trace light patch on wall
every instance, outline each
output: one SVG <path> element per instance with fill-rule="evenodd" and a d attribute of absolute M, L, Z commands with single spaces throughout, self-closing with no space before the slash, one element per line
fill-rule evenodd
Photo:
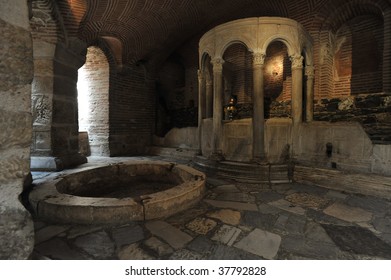
<path fill-rule="evenodd" d="M 283 61 L 284 59 L 283 55 L 279 55 L 271 58 L 267 61 L 266 70 L 266 74 L 275 79 L 281 78 L 281 77 L 283 73 Z"/>
<path fill-rule="evenodd" d="M 77 85 L 78 95 L 78 109 L 79 127 L 79 131 L 88 131 L 89 125 L 88 126 L 89 120 L 89 114 L 90 108 L 89 110 L 90 99 L 89 101 L 90 93 L 89 95 L 90 86 L 87 77 L 87 72 L 83 67 L 79 69 L 78 74 L 78 81 Z"/>

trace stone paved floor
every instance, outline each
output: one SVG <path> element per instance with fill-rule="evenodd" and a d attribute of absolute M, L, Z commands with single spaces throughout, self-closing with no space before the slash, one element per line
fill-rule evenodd
<path fill-rule="evenodd" d="M 373 197 L 338 192 L 318 187 L 293 183 L 270 186 L 240 183 L 208 176 L 207 183 L 207 192 L 203 200 L 194 207 L 165 219 L 143 222 L 133 222 L 116 226 L 61 224 L 50 224 L 35 219 L 36 243 L 32 259 L 228 259 L 232 260 L 239 259 L 391 259 L 391 201 Z M 34 178 L 42 180 L 48 175 L 43 173 L 35 173 Z M 106 159 L 109 164 L 122 159 Z M 92 158 L 92 162 L 100 161 Z"/>

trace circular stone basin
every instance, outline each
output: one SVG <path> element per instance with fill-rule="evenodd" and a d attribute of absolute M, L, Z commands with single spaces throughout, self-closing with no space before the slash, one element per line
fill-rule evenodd
<path fill-rule="evenodd" d="M 29 195 L 29 200 L 36 215 L 42 219 L 57 222 L 92 224 L 93 223 L 121 223 L 131 221 L 147 220 L 165 217 L 181 211 L 197 203 L 202 197 L 205 191 L 205 174 L 187 166 L 172 163 L 152 161 L 131 161 L 131 162 L 86 169 L 68 174 L 48 181 L 35 187 Z"/>

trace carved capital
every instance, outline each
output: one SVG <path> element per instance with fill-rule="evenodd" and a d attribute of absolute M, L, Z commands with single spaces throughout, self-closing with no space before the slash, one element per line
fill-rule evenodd
<path fill-rule="evenodd" d="M 308 64 L 305 68 L 305 75 L 306 75 L 308 79 L 314 78 L 314 66 L 309 66 Z"/>
<path fill-rule="evenodd" d="M 221 73 L 223 69 L 224 60 L 220 57 L 216 57 L 218 58 L 214 58 L 211 62 L 213 65 L 213 72 L 219 72 Z"/>
<path fill-rule="evenodd" d="M 253 54 L 253 67 L 260 67 L 264 65 L 266 55 L 265 53 L 257 52 Z"/>
<path fill-rule="evenodd" d="M 197 71 L 198 79 L 199 83 L 202 83 L 205 77 L 204 78 L 204 74 L 203 71 L 199 70 Z"/>
<path fill-rule="evenodd" d="M 304 60 L 303 56 L 299 55 L 293 55 L 295 56 L 291 56 L 290 59 L 292 63 L 292 69 L 302 69 L 303 67 L 303 58 Z"/>

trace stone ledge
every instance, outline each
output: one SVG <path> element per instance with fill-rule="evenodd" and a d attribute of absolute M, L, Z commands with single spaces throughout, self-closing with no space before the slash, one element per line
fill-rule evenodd
<path fill-rule="evenodd" d="M 306 184 L 312 184 L 318 186 L 340 191 L 344 191 L 350 193 L 355 193 L 380 197 L 388 199 L 391 199 L 391 177 L 382 176 L 373 174 L 350 173 L 338 170 L 330 169 L 314 168 L 312 167 L 295 165 L 294 170 L 294 181 Z"/>
<path fill-rule="evenodd" d="M 74 167 L 82 164 L 87 162 L 87 158 L 80 154 L 73 154 L 75 155 L 70 155 L 58 157 L 52 157 L 48 156 L 46 157 L 42 157 L 32 156 L 30 161 L 32 171 L 60 171 L 64 169 Z"/>

